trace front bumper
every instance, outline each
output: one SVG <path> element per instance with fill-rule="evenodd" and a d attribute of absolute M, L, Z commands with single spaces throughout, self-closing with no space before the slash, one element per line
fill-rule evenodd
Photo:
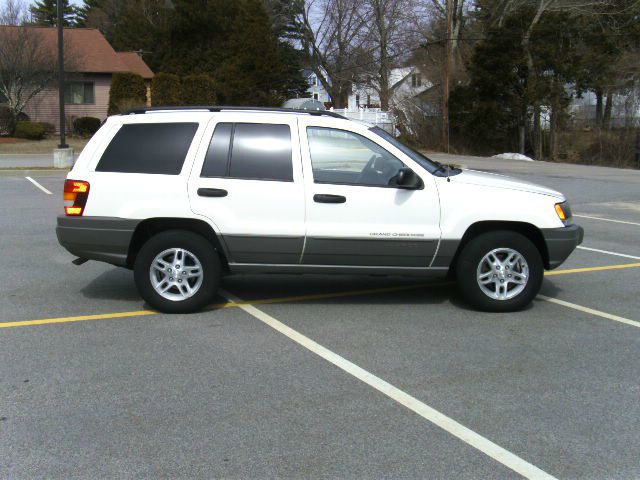
<path fill-rule="evenodd" d="M 561 265 L 583 240 L 584 232 L 583 228 L 577 225 L 570 225 L 565 227 L 550 229 L 541 229 L 546 244 L 549 258 L 548 268 L 553 269 Z"/>
<path fill-rule="evenodd" d="M 126 266 L 130 242 L 139 220 L 134 220 L 109 217 L 73 217 L 61 215 L 57 217 L 56 233 L 59 243 L 73 255 L 82 258 L 106 262 L 118 266 Z"/>

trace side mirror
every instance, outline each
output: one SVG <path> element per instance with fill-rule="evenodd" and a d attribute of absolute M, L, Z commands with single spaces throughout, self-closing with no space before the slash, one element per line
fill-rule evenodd
<path fill-rule="evenodd" d="M 391 183 L 399 188 L 412 190 L 419 189 L 423 186 L 422 180 L 420 178 L 414 171 L 407 167 L 401 167 L 398 172 L 393 178 Z"/>

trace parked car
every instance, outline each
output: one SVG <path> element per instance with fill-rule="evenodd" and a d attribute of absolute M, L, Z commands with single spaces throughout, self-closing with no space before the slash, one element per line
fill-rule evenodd
<path fill-rule="evenodd" d="M 238 273 L 286 273 L 418 275 L 454 275 L 464 298 L 478 309 L 493 311 L 515 311 L 528 305 L 540 290 L 544 271 L 559 266 L 583 239 L 583 229 L 572 223 L 570 207 L 562 194 L 544 187 L 499 175 L 455 168 L 431 160 L 403 144 L 383 130 L 346 119 L 335 113 L 273 109 L 211 107 L 167 110 L 145 109 L 109 118 L 88 143 L 67 178 L 64 189 L 65 213 L 57 218 L 57 239 L 81 264 L 89 258 L 132 269 L 140 296 L 152 307 L 164 312 L 195 312 L 207 305 L 218 289 L 222 275 Z"/>

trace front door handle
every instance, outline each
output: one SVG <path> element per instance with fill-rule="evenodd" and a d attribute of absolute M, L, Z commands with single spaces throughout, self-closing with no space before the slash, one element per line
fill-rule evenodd
<path fill-rule="evenodd" d="M 200 188 L 196 191 L 198 195 L 204 197 L 226 197 L 228 194 L 227 190 L 222 189 L 210 188 Z"/>
<path fill-rule="evenodd" d="M 315 202 L 320 203 L 345 203 L 347 198 L 341 195 L 325 194 L 315 194 L 313 198 Z"/>

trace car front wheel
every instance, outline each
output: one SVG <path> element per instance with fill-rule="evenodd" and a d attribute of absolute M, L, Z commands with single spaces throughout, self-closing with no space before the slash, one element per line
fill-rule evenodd
<path fill-rule="evenodd" d="M 221 270 L 219 257 L 211 243 L 203 237 L 192 232 L 181 230 L 170 230 L 151 237 L 143 246 L 137 255 L 134 267 L 134 277 L 139 293 L 150 306 L 160 311 L 168 313 L 188 313 L 200 310 L 211 301 L 220 284 Z"/>
<path fill-rule="evenodd" d="M 527 306 L 539 292 L 542 283 L 544 271 L 542 258 L 536 246 L 520 233 L 507 231 L 497 231 L 482 234 L 474 238 L 465 246 L 460 255 L 456 267 L 456 275 L 459 288 L 464 298 L 475 307 L 487 311 L 502 312 L 517 311 Z"/>

